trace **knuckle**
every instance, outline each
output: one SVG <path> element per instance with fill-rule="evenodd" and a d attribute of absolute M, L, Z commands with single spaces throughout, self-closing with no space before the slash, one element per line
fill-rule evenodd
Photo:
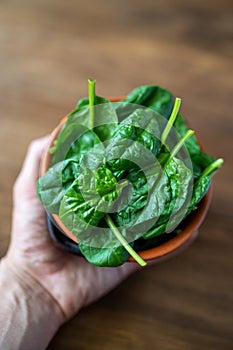
<path fill-rule="evenodd" d="M 38 145 L 38 140 L 36 139 L 32 141 L 31 142 L 29 145 L 28 149 L 29 151 L 33 151 Z"/>
<path fill-rule="evenodd" d="M 40 150 L 44 142 L 45 138 L 44 136 L 43 138 L 39 138 L 32 140 L 30 144 L 29 143 L 28 151 L 29 153 L 33 152 L 32 153 L 38 150 L 39 148 Z"/>

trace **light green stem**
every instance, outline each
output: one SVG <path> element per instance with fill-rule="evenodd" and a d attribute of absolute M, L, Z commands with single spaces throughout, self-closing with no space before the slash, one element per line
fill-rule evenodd
<path fill-rule="evenodd" d="M 192 130 L 188 130 L 187 132 L 180 140 L 174 148 L 171 153 L 169 159 L 170 160 L 178 153 L 180 149 L 184 144 L 187 139 L 194 134 L 194 131 Z"/>
<path fill-rule="evenodd" d="M 90 129 L 92 130 L 94 126 L 94 114 L 95 96 L 95 85 L 96 81 L 90 78 L 88 80 L 88 89 L 89 99 L 90 117 L 90 121 L 89 126 L 90 124 Z"/>
<path fill-rule="evenodd" d="M 221 167 L 222 163 L 223 165 L 224 160 L 221 158 L 218 159 L 208 166 L 203 172 L 201 176 L 198 180 L 198 181 L 202 178 L 209 175 L 210 174 L 214 171 Z"/>
<path fill-rule="evenodd" d="M 116 227 L 109 214 L 108 213 L 105 217 L 105 220 L 109 227 L 122 245 L 135 260 L 136 261 L 137 261 L 140 266 L 146 266 L 147 264 L 134 250 L 125 239 L 120 232 L 117 227 Z"/>
<path fill-rule="evenodd" d="M 162 144 L 164 144 L 169 133 L 173 125 L 179 111 L 180 106 L 181 104 L 181 100 L 180 98 L 176 98 L 175 101 L 172 112 L 170 117 L 162 134 L 161 139 Z"/>

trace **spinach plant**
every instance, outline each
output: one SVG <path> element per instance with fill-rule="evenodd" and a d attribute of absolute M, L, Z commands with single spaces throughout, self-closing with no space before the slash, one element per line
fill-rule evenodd
<path fill-rule="evenodd" d="M 123 264 L 131 255 L 142 267 L 147 264 L 136 251 L 157 245 L 178 234 L 181 230 L 183 220 L 194 210 L 209 188 L 212 174 L 223 164 L 223 159 L 217 159 L 203 152 L 198 143 L 193 131 L 189 129 L 183 117 L 179 112 L 181 100 L 175 99 L 171 93 L 165 89 L 155 85 L 137 87 L 121 103 L 111 103 L 108 99 L 95 95 L 95 81 L 88 79 L 89 96 L 79 101 L 75 110 L 70 113 L 58 136 L 50 150 L 52 157 L 50 168 L 37 182 L 37 193 L 46 210 L 59 216 L 68 229 L 76 235 L 81 251 L 88 261 L 99 266 L 117 266 Z"/>

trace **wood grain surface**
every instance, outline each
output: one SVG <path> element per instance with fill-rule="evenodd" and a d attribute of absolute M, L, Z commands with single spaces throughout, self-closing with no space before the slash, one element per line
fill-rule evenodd
<path fill-rule="evenodd" d="M 232 178 L 232 142 L 233 128 L 232 105 L 232 2 L 225 0 L 158 0 L 104 0 L 94 1 L 32 0 L 1 0 L 0 5 L 0 229 L 0 256 L 4 255 L 9 244 L 12 206 L 11 189 L 23 161 L 28 144 L 33 139 L 49 133 L 66 113 L 73 109 L 77 100 L 87 94 L 87 77 L 97 78 L 97 93 L 104 96 L 117 96 L 126 94 L 137 85 L 156 84 L 166 87 L 182 99 L 182 111 L 198 134 L 208 152 L 225 160 L 224 166 L 214 179 L 214 195 L 209 213 L 199 232 L 199 237 L 185 252 L 167 262 L 144 270 L 131 277 L 107 296 L 93 305 L 83 310 L 60 330 L 50 345 L 49 350 L 72 349 L 95 350 L 157 349 L 161 350 L 202 349 L 232 349 L 232 274 L 232 199 L 233 195 Z"/>

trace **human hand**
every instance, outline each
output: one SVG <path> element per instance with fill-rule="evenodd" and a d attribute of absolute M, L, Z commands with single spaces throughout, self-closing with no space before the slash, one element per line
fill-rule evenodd
<path fill-rule="evenodd" d="M 48 233 L 46 221 L 45 211 L 37 197 L 36 190 L 36 182 L 38 177 L 40 160 L 42 152 L 48 141 L 47 137 L 33 141 L 29 148 L 24 164 L 15 184 L 14 189 L 14 203 L 12 229 L 12 234 L 10 247 L 4 261 L 5 271 L 10 270 L 20 280 L 28 281 L 28 285 L 32 281 L 40 285 L 46 295 L 50 297 L 52 307 L 59 308 L 61 316 L 59 321 L 59 325 L 70 318 L 81 308 L 96 300 L 114 287 L 130 274 L 138 269 L 138 265 L 134 263 L 128 263 L 116 268 L 106 268 L 94 266 L 87 262 L 84 258 L 75 256 L 56 247 L 53 243 Z"/>

